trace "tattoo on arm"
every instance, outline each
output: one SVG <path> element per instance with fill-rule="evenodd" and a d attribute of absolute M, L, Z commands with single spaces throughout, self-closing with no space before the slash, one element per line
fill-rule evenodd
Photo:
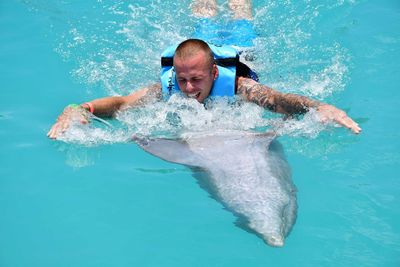
<path fill-rule="evenodd" d="M 242 95 L 246 99 L 259 105 L 272 111 L 290 115 L 295 114 L 300 114 L 305 113 L 312 107 L 317 107 L 320 103 L 306 97 L 293 94 L 287 94 L 279 92 L 273 89 L 249 79 L 242 79 L 238 87 L 238 94 Z"/>

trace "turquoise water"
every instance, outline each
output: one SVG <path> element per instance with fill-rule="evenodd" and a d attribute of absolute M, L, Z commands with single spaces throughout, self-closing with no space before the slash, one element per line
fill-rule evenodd
<path fill-rule="evenodd" d="M 47 139 L 46 133 L 65 105 L 108 95 L 127 93 L 157 79 L 159 51 L 171 44 L 189 37 L 193 31 L 197 19 L 189 16 L 188 1 L 173 4 L 160 1 L 147 2 L 91 1 L 84 3 L 10 0 L 0 2 L 0 89 L 0 213 L 0 266 L 284 266 L 400 266 L 400 181 L 396 170 L 400 164 L 399 120 L 400 102 L 398 90 L 400 79 L 400 5 L 398 1 L 290 1 L 266 4 L 262 1 L 253 1 L 256 31 L 259 35 L 255 41 L 256 60 L 250 63 L 260 74 L 261 81 L 283 91 L 303 94 L 342 107 L 362 125 L 363 133 L 357 137 L 342 128 L 318 125 L 311 114 L 299 121 L 285 122 L 250 105 L 237 107 L 235 120 L 226 116 L 207 127 L 224 127 L 248 129 L 266 124 L 278 126 L 282 135 L 279 139 L 285 149 L 298 191 L 298 219 L 283 248 L 270 248 L 260 238 L 234 225 L 235 218 L 201 188 L 186 167 L 165 162 L 148 154 L 126 139 L 134 132 L 147 133 L 171 130 L 171 126 L 158 117 L 164 107 L 156 105 L 143 111 L 122 113 L 113 130 L 97 125 L 87 128 L 76 127 L 59 142 Z M 184 128 L 199 129 L 211 121 L 189 116 L 178 125 Z M 215 111 L 205 111 L 196 106 L 192 106 L 200 115 L 213 118 Z M 220 1 L 220 9 L 226 12 L 226 6 Z"/>

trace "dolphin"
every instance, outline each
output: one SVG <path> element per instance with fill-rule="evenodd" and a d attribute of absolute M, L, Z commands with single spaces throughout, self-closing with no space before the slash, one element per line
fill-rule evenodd
<path fill-rule="evenodd" d="M 219 201 L 229 210 L 245 221 L 245 227 L 260 237 L 268 244 L 275 247 L 280 247 L 284 245 L 285 238 L 289 233 L 296 220 L 297 208 L 296 189 L 292 181 L 290 168 L 285 158 L 282 147 L 276 140 L 276 136 L 271 133 L 260 133 L 245 131 L 222 131 L 218 132 L 207 132 L 187 133 L 178 139 L 156 138 L 146 138 L 134 136 L 134 141 L 146 151 L 160 158 L 170 162 L 177 163 L 204 170 L 203 184 L 207 184 L 208 190 L 212 197 Z"/>

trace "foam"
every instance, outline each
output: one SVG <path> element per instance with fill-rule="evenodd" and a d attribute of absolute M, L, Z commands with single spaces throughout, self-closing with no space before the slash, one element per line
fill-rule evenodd
<path fill-rule="evenodd" d="M 178 135 L 182 132 L 187 131 L 198 131 L 224 129 L 239 129 L 243 130 L 250 129 L 257 127 L 265 126 L 268 122 L 263 116 L 264 109 L 254 104 L 239 102 L 233 103 L 223 98 L 210 103 L 205 106 L 199 103 L 194 99 L 187 98 L 177 94 L 170 97 L 168 101 L 156 103 L 150 106 L 142 107 L 138 109 L 128 110 L 119 114 L 118 119 L 129 125 L 130 129 L 134 130 L 136 133 L 144 135 L 151 135 L 155 133 L 165 133 L 171 135 Z"/>
<path fill-rule="evenodd" d="M 120 128 L 107 128 L 102 126 L 97 123 L 83 124 L 76 122 L 71 125 L 58 139 L 59 140 L 68 143 L 73 143 L 82 145 L 90 147 L 95 146 L 106 144 L 121 143 L 125 143 L 131 140 L 128 135 L 126 129 Z"/>
<path fill-rule="evenodd" d="M 282 118 L 274 119 L 270 119 L 270 124 L 278 135 L 283 136 L 299 137 L 316 138 L 318 137 L 320 133 L 328 127 L 328 124 L 324 124 L 320 123 L 320 119 L 318 115 L 317 111 L 312 109 L 304 115 L 302 119 L 293 119 L 283 120 Z"/>

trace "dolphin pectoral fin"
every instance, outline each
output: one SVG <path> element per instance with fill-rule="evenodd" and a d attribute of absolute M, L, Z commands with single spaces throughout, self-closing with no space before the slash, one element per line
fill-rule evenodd
<path fill-rule="evenodd" d="M 134 135 L 133 139 L 136 143 L 146 151 L 162 159 L 170 162 L 182 164 L 192 166 L 198 166 L 195 154 L 191 151 L 188 145 L 184 142 L 179 140 L 165 139 L 159 139 L 141 138 Z"/>

